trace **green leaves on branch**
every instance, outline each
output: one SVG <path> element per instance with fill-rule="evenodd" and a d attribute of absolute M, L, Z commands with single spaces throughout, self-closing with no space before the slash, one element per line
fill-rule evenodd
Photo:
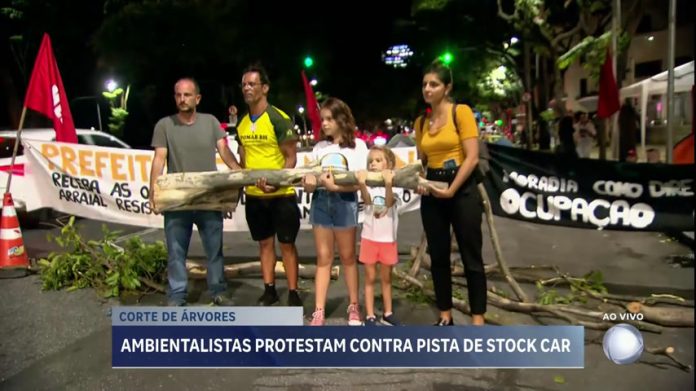
<path fill-rule="evenodd" d="M 606 50 L 608 38 L 611 36 L 611 32 L 607 32 L 598 38 L 597 37 L 589 36 L 585 37 L 581 42 L 576 45 L 557 59 L 557 65 L 559 69 L 565 69 L 582 56 L 591 50 L 595 49 L 595 45 L 599 48 Z"/>
<path fill-rule="evenodd" d="M 101 94 L 111 103 L 113 103 L 120 95 L 124 93 L 124 89 L 119 87 L 113 90 L 113 92 L 105 91 Z"/>
<path fill-rule="evenodd" d="M 568 67 L 578 59 L 581 63 L 591 79 L 595 81 L 599 80 L 600 71 L 605 59 L 607 49 L 611 44 L 612 33 L 609 31 L 598 37 L 588 36 L 557 59 L 557 65 L 560 69 L 564 69 Z M 630 43 L 630 38 L 625 31 L 619 37 L 618 42 L 619 52 L 627 49 Z"/>
<path fill-rule="evenodd" d="M 118 137 L 123 136 L 123 131 L 125 127 L 125 122 L 129 114 L 127 110 L 127 105 L 130 89 L 130 85 L 125 89 L 118 87 L 111 92 L 107 91 L 102 92 L 103 97 L 107 99 L 111 109 L 111 113 L 108 126 L 110 133 Z"/>
<path fill-rule="evenodd" d="M 2 7 L 4 8 L 0 8 L 0 14 L 2 14 L 8 17 L 9 19 L 14 20 L 20 20 L 23 16 L 23 12 L 19 10 L 7 7 Z"/>
<path fill-rule="evenodd" d="M 570 292 L 566 294 L 561 294 L 555 289 L 546 287 L 544 282 L 540 281 L 535 282 L 538 292 L 537 301 L 541 304 L 545 305 L 554 304 L 586 303 L 590 291 L 599 294 L 607 294 L 607 289 L 603 282 L 603 274 L 599 271 L 592 271 L 581 278 L 567 277 L 567 276 L 560 279 L 552 279 L 555 281 L 565 281 L 569 283 Z"/>
<path fill-rule="evenodd" d="M 125 122 L 127 118 L 129 113 L 124 109 L 113 107 L 111 109 L 111 115 L 108 126 L 111 133 L 119 137 L 122 136 L 123 130 L 125 126 Z"/>
<path fill-rule="evenodd" d="M 73 216 L 62 229 L 59 236 L 54 237 L 49 235 L 48 240 L 53 241 L 61 247 L 61 252 L 51 252 L 47 257 L 38 261 L 43 290 L 67 289 L 68 291 L 90 287 L 95 289 L 105 297 L 117 297 L 124 291 L 142 290 L 144 280 L 157 285 L 166 281 L 167 254 L 163 242 L 145 243 L 138 237 L 133 237 L 126 241 L 123 248 L 113 243 L 120 233 L 116 231 L 109 231 L 106 226 L 102 227 L 103 238 L 99 240 L 85 240 L 78 231 Z"/>
<path fill-rule="evenodd" d="M 523 89 L 521 80 L 513 69 L 502 66 L 498 66 L 490 71 L 484 78 L 477 83 L 478 88 L 481 96 L 491 100 L 498 101 L 507 97 L 521 95 Z"/>

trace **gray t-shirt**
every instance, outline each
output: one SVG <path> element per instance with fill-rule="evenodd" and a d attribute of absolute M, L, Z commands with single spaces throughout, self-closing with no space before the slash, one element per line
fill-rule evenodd
<path fill-rule="evenodd" d="M 221 129 L 219 121 L 213 115 L 202 113 L 196 113 L 195 123 L 188 125 L 181 123 L 176 115 L 165 117 L 158 121 L 154 130 L 151 146 L 157 148 L 167 148 L 167 173 L 216 171 L 216 145 L 218 140 L 227 136 L 225 132 Z"/>

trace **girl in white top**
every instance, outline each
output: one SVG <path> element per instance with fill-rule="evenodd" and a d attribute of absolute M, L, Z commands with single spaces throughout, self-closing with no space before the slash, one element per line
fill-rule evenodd
<path fill-rule="evenodd" d="M 355 250 L 358 219 L 357 185 L 336 185 L 332 172 L 364 170 L 368 148 L 363 141 L 354 137 L 355 123 L 350 108 L 339 99 L 329 98 L 321 105 L 321 141 L 314 146 L 313 153 L 314 162 L 320 162 L 323 170 L 318 183 L 324 187 L 317 190 L 317 178 L 313 175 L 308 175 L 303 178 L 303 185 L 306 192 L 314 192 L 310 209 L 310 222 L 313 227 L 317 257 L 317 266 L 315 280 L 315 310 L 312 317 L 311 325 L 319 326 L 325 324 L 325 303 L 330 280 L 330 270 L 334 257 L 334 242 L 337 245 L 350 300 L 347 310 L 348 324 L 352 326 L 362 325 L 358 300 L 359 296 L 358 271 Z"/>
<path fill-rule="evenodd" d="M 372 326 L 377 324 L 374 308 L 374 284 L 376 276 L 377 263 L 380 263 L 381 286 L 384 310 L 379 322 L 386 325 L 394 326 L 401 325 L 393 313 L 392 303 L 391 280 L 392 267 L 398 262 L 397 240 L 398 216 L 397 210 L 399 201 L 392 188 L 394 175 L 395 155 L 390 149 L 385 147 L 373 146 L 369 152 L 367 163 L 369 170 L 373 172 L 381 172 L 384 180 L 384 188 L 367 188 L 366 183 L 367 172 L 359 171 L 357 175 L 362 198 L 365 206 L 359 260 L 364 264 L 366 277 L 365 284 L 365 303 L 366 311 L 365 326 Z"/>

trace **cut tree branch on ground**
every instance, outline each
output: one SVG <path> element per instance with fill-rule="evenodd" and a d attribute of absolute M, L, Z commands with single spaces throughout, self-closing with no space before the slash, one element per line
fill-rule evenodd
<path fill-rule="evenodd" d="M 616 320 L 616 322 L 623 322 L 631 324 L 641 330 L 662 333 L 662 326 L 679 326 L 694 327 L 693 301 L 672 295 L 654 294 L 649 297 L 637 297 L 625 295 L 618 295 L 597 291 L 587 285 L 587 278 L 575 278 L 562 272 L 555 266 L 536 268 L 532 267 L 519 269 L 517 277 L 543 286 L 547 284 L 559 284 L 568 285 L 597 300 L 616 303 L 620 311 L 623 303 L 630 300 L 625 309 L 632 313 L 642 313 L 645 320 Z M 605 330 L 613 326 L 614 322 L 607 322 L 603 312 L 567 304 L 545 304 L 529 303 L 502 255 L 490 210 L 490 202 L 483 186 L 479 183 L 479 189 L 483 200 L 492 243 L 496 255 L 497 265 L 486 265 L 486 274 L 501 273 L 521 302 L 511 300 L 498 294 L 493 285 L 487 294 L 488 303 L 499 308 L 532 314 L 537 313 L 547 313 L 564 320 L 571 324 L 581 325 L 590 329 Z M 683 363 L 673 355 L 674 350 L 671 346 L 666 348 L 645 348 L 648 353 L 665 356 L 672 360 L 679 368 L 691 372 L 692 366 Z M 544 282 L 519 272 L 533 270 L 536 274 L 540 271 L 550 271 L 556 274 L 553 278 Z M 421 251 L 411 252 L 416 258 L 413 265 L 423 265 L 429 268 L 430 264 L 429 259 L 425 260 L 428 255 Z M 650 307 L 655 303 L 671 304 L 683 307 Z M 470 308 L 463 302 L 464 306 L 454 306 L 468 314 Z M 421 241 L 419 251 L 428 244 Z M 417 273 L 412 269 L 410 274 L 414 277 Z M 410 277 L 409 282 L 413 283 L 415 279 Z M 581 318 L 589 318 L 594 320 L 585 320 Z"/>
<path fill-rule="evenodd" d="M 158 292 L 162 293 L 166 293 L 166 289 L 164 285 L 155 282 L 147 278 L 143 277 L 138 277 L 139 281 L 150 288 L 151 288 Z"/>
<path fill-rule="evenodd" d="M 675 349 L 670 346 L 661 348 L 649 347 L 645 347 L 644 352 L 656 355 L 661 355 L 667 357 L 681 369 L 688 372 L 691 372 L 692 366 L 684 363 L 680 360 L 675 357 L 674 354 Z"/>
<path fill-rule="evenodd" d="M 615 304 L 618 311 L 624 311 L 623 307 L 629 299 L 643 303 L 666 302 L 693 307 L 693 303 L 682 298 L 670 295 L 652 295 L 648 297 L 639 297 L 611 294 L 594 290 L 588 284 L 588 278 L 577 278 L 561 272 L 556 265 L 548 265 L 517 267 L 508 267 L 498 243 L 497 236 L 490 209 L 490 202 L 484 188 L 481 192 L 489 225 L 497 263 L 493 265 L 485 265 L 486 275 L 501 274 L 520 301 L 512 300 L 500 295 L 494 287 L 488 292 L 488 303 L 501 309 L 534 315 L 544 313 L 576 325 L 581 325 L 591 329 L 606 330 L 614 325 L 614 322 L 606 321 L 602 312 L 571 304 L 541 304 L 529 302 L 526 295 L 517 282 L 517 279 L 542 286 L 555 285 L 569 286 L 582 294 L 605 303 Z M 693 320 L 693 310 L 669 310 L 669 316 L 665 317 L 665 311 L 660 307 L 661 318 L 657 315 L 646 317 L 644 321 L 624 319 L 620 322 L 631 323 L 640 330 L 658 333 L 662 332 L 662 325 L 688 324 L 689 313 Z M 413 263 L 407 274 L 394 269 L 395 275 L 409 285 L 419 288 L 425 294 L 433 296 L 432 290 L 425 288 L 416 277 L 420 268 L 429 269 L 431 264 L 429 256 L 425 250 L 428 242 L 422 234 L 419 246 L 411 248 Z M 452 254 L 451 260 L 453 264 L 452 277 L 463 276 L 465 271 L 459 264 L 457 254 Z M 465 301 L 458 300 L 454 307 L 464 313 L 469 314 L 469 308 Z M 454 283 L 466 284 L 455 279 Z"/>
<path fill-rule="evenodd" d="M 666 326 L 677 327 L 694 327 L 694 308 L 674 307 L 655 307 L 642 304 L 638 302 L 632 302 L 626 305 L 626 309 L 633 314 L 642 314 L 642 315 L 646 321 Z"/>
<path fill-rule="evenodd" d="M 519 300 L 523 302 L 529 302 L 528 297 L 511 274 L 503 255 L 500 245 L 499 239 L 495 228 L 491 206 L 490 199 L 483 184 L 480 183 L 477 185 L 480 196 L 482 197 L 486 219 L 489 229 L 490 238 L 495 254 L 496 260 L 502 274 Z"/>
<path fill-rule="evenodd" d="M 587 289 L 581 285 L 573 284 L 574 281 L 580 281 L 580 278 L 574 278 L 557 270 L 556 273 L 560 276 L 539 282 L 543 285 L 562 283 L 572 285 L 588 294 L 594 298 L 607 302 L 611 301 L 616 302 L 637 302 L 641 304 L 646 304 L 651 305 L 660 303 L 676 305 L 686 307 L 694 307 L 694 300 L 687 300 L 678 296 L 667 294 L 653 294 L 647 297 L 634 296 L 630 295 L 621 295 L 606 293 L 602 293 Z"/>
<path fill-rule="evenodd" d="M 546 313 L 566 321 L 570 324 L 583 326 L 591 329 L 600 330 L 608 330 L 615 323 L 603 321 L 600 312 L 590 312 L 578 307 L 567 305 L 557 304 L 545 305 L 534 303 L 522 303 L 505 298 L 489 290 L 488 293 L 488 303 L 494 306 L 505 310 L 530 314 Z M 434 296 L 434 292 L 430 289 L 426 288 L 421 281 L 397 269 L 393 269 L 395 276 L 408 284 L 419 288 L 428 296 Z M 636 321 L 631 323 L 641 330 L 658 333 L 662 333 L 662 327 L 645 322 L 640 322 Z M 468 304 L 462 300 L 453 298 L 453 307 L 465 314 L 470 314 L 470 310 Z M 581 319 L 575 316 L 576 314 L 591 318 L 598 319 L 597 321 L 592 321 Z M 486 322 L 490 318 L 486 316 Z"/>
<path fill-rule="evenodd" d="M 615 324 L 601 320 L 601 313 L 597 312 L 592 313 L 584 309 L 570 305 L 562 304 L 549 304 L 545 305 L 534 303 L 520 303 L 500 296 L 492 292 L 488 292 L 488 302 L 498 307 L 519 312 L 527 313 L 544 312 L 550 313 L 567 321 L 571 324 L 584 326 L 584 327 L 597 330 L 607 330 Z M 662 333 L 662 327 L 645 322 L 639 322 L 637 321 L 632 324 L 642 330 L 658 333 Z M 579 315 L 590 318 L 599 319 L 596 321 L 589 321 L 580 319 L 573 315 Z M 620 321 L 624 323 L 630 321 Z"/>
<path fill-rule="evenodd" d="M 566 286 L 570 285 L 573 278 L 560 272 L 557 266 L 549 265 L 530 265 L 528 266 L 513 266 L 509 267 L 510 274 L 516 281 L 530 283 L 534 284 L 539 283 L 544 286 L 552 285 L 557 286 Z M 649 296 L 621 295 L 622 294 L 602 293 L 576 286 L 591 297 L 598 300 L 623 306 L 630 302 L 637 302 L 648 305 L 661 304 L 667 304 L 694 308 L 694 301 L 685 299 L 676 295 L 666 294 L 653 294 Z M 421 257 L 420 266 L 426 270 L 430 270 L 430 259 L 428 254 L 419 252 L 420 247 L 412 246 L 410 252 L 412 257 Z M 496 264 L 486 264 L 484 269 L 488 277 L 500 274 L 500 266 Z M 464 276 L 464 269 L 456 261 L 452 271 L 452 277 L 459 277 Z M 582 278 L 574 278 L 577 280 L 582 280 Z"/>
<path fill-rule="evenodd" d="M 261 261 L 252 261 L 250 262 L 224 265 L 224 274 L 226 278 L 235 278 L 257 276 L 261 275 Z M 189 274 L 189 278 L 196 279 L 202 279 L 206 278 L 207 269 L 206 265 L 187 260 L 186 267 Z M 298 277 L 306 279 L 314 279 L 316 271 L 316 265 L 310 265 L 300 264 L 298 267 Z M 282 262 L 277 262 L 275 266 L 275 274 L 276 278 L 285 278 L 286 274 Z M 340 271 L 339 266 L 332 266 L 330 273 L 330 279 L 335 280 L 339 277 Z"/>
<path fill-rule="evenodd" d="M 424 257 L 427 243 L 426 234 L 423 232 L 421 236 L 420 242 L 418 246 L 414 255 L 414 258 L 412 266 L 408 274 L 412 277 L 416 276 L 420 269 L 423 257 Z"/>
<path fill-rule="evenodd" d="M 665 347 L 649 347 L 645 346 L 643 352 L 644 353 L 648 353 L 653 355 L 664 356 L 670 359 L 674 365 L 678 368 L 687 372 L 691 372 L 692 368 L 692 365 L 685 364 L 674 355 L 675 351 L 673 347 L 669 346 Z M 592 344 L 603 345 L 603 337 L 597 337 L 599 338 L 588 339 L 587 342 Z M 652 362 L 648 364 L 655 365 Z"/>

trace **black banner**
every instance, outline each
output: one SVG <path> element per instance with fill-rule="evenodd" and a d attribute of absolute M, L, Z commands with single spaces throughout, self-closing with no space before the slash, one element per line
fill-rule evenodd
<path fill-rule="evenodd" d="M 488 144 L 490 170 L 485 177 L 484 183 L 491 200 L 493 210 L 496 215 L 537 223 L 596 229 L 662 231 L 694 231 L 694 192 L 693 183 L 694 165 L 641 164 L 585 159 L 570 159 L 550 153 L 528 151 L 522 149 Z"/>

